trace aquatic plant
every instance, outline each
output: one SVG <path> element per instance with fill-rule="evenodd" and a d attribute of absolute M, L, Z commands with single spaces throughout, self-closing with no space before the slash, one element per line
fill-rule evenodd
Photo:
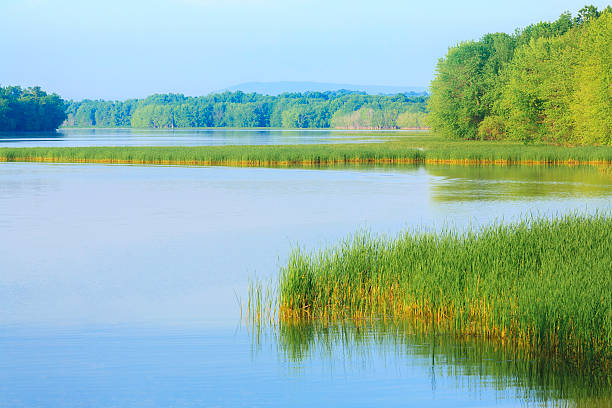
<path fill-rule="evenodd" d="M 586 216 L 574 214 L 555 219 L 533 218 L 509 225 L 499 224 L 463 233 L 448 229 L 440 233 L 406 233 L 395 238 L 380 237 L 364 233 L 356 234 L 335 247 L 308 254 L 298 249 L 291 252 L 287 264 L 281 268 L 278 285 L 278 320 L 285 322 L 308 320 L 332 321 L 381 319 L 418 321 L 431 330 L 462 336 L 482 337 L 518 346 L 530 353 L 550 355 L 579 362 L 589 361 L 590 367 L 611 368 L 612 324 L 612 218 L 604 214 Z"/>
<path fill-rule="evenodd" d="M 391 144 L 383 143 L 382 144 L 332 145 L 226 146 L 178 147 L 85 147 L 43 148 L 10 148 L 0 149 L 0 161 L 29 161 L 78 163 L 83 162 L 141 164 L 229 165 L 238 166 L 316 165 L 328 165 L 355 162 L 369 163 L 382 162 L 414 162 L 423 158 L 423 153 L 416 149 L 399 149 Z"/>
<path fill-rule="evenodd" d="M 435 136 L 418 136 L 403 132 L 399 137 L 387 136 L 387 141 L 366 143 L 235 146 L 156 146 L 78 147 L 46 147 L 0 148 L 0 161 L 21 161 L 77 163 L 156 164 L 181 165 L 275 166 L 323 166 L 343 164 L 362 164 L 377 163 L 398 164 L 405 163 L 510 165 L 515 164 L 593 164 L 606 166 L 612 164 L 612 147 L 597 146 L 575 147 L 540 145 L 528 145 L 506 142 L 447 141 Z"/>

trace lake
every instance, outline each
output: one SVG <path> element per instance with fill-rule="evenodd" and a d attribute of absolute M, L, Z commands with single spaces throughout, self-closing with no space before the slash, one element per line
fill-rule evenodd
<path fill-rule="evenodd" d="M 20 133 L 0 132 L 0 147 L 70 147 L 93 146 L 210 146 L 233 145 L 259 145 L 349 143 L 361 143 L 374 142 L 412 135 L 422 135 L 427 131 L 366 130 L 304 129 L 298 130 L 282 129 L 230 129 L 222 128 L 200 129 L 76 129 L 65 128 L 54 132 L 31 132 L 26 134 Z"/>
<path fill-rule="evenodd" d="M 303 327 L 254 330 L 241 322 L 239 300 L 244 300 L 250 278 L 273 279 L 292 248 L 319 249 L 360 230 L 392 235 L 411 229 L 473 228 L 494 222 L 518 220 L 527 214 L 552 215 L 576 211 L 589 213 L 612 210 L 612 179 L 595 167 L 379 166 L 314 169 L 298 169 L 0 163 L 0 260 L 0 407 L 92 407 L 335 406 L 515 406 L 555 404 L 610 406 L 610 384 L 588 386 L 590 381 L 534 360 L 521 360 L 486 342 L 455 341 L 442 337 L 419 336 L 393 327 Z M 88 135 L 63 137 L 61 144 Z"/>

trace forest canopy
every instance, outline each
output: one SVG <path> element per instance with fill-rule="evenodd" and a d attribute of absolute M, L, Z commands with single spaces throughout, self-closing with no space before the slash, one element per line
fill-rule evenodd
<path fill-rule="evenodd" d="M 437 63 L 436 78 L 432 82 L 429 103 L 429 124 L 436 133 L 452 138 L 473 139 L 508 139 L 529 142 L 582 145 L 591 144 L 612 145 L 612 11 L 610 7 L 602 11 L 592 6 L 586 6 L 573 18 L 570 13 L 564 13 L 554 23 L 543 22 L 529 26 L 510 35 L 502 33 L 487 34 L 478 41 L 467 41 L 449 49 L 448 54 Z"/>
<path fill-rule="evenodd" d="M 9 86 L 7 87 L 0 87 L 0 131 L 51 131 L 56 129 L 66 118 L 64 101 L 57 94 L 48 94 L 40 89 L 40 87 L 24 88 L 16 86 Z"/>
<path fill-rule="evenodd" d="M 156 94 L 143 99 L 132 99 L 124 101 L 85 100 L 69 102 L 65 127 L 119 127 L 152 128 L 227 127 L 324 128 L 334 127 L 352 129 L 362 128 L 371 129 L 417 128 L 425 126 L 424 120 L 427 98 L 426 94 L 367 95 L 363 92 L 341 91 L 286 93 L 276 96 L 238 92 L 226 92 L 197 97 L 191 97 L 180 94 Z"/>

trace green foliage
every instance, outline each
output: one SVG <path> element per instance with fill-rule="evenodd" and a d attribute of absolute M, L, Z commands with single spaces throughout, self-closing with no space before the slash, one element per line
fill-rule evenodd
<path fill-rule="evenodd" d="M 533 41 L 517 50 L 513 59 L 504 70 L 501 80 L 501 94 L 496 106 L 496 113 L 501 117 L 509 137 L 517 140 L 556 143 L 569 142 L 572 137 L 573 126 L 569 113 L 569 98 L 573 93 L 574 82 L 572 78 L 573 62 L 571 57 L 575 54 L 567 49 L 573 48 L 575 33 L 573 31 L 562 37 L 542 38 Z"/>
<path fill-rule="evenodd" d="M 66 119 L 64 102 L 57 94 L 48 94 L 37 87 L 23 89 L 20 87 L 11 86 L 7 87 L 0 87 L 0 131 L 47 131 L 54 130 Z"/>
<path fill-rule="evenodd" d="M 612 144 L 612 51 L 612 10 L 608 8 L 600 13 L 594 6 L 586 6 L 573 20 L 569 13 L 562 14 L 556 22 L 532 25 L 510 36 L 503 34 L 490 34 L 475 42 L 466 42 L 450 49 L 446 57 L 438 62 L 436 78 L 432 81 L 429 107 L 431 128 L 446 137 L 468 139 L 495 139 L 506 138 L 526 142 L 561 144 Z"/>
<path fill-rule="evenodd" d="M 504 121 L 500 118 L 496 116 L 486 116 L 480 123 L 478 127 L 478 138 L 482 140 L 498 140 L 503 139 L 505 134 L 504 125 Z"/>
<path fill-rule="evenodd" d="M 416 129 L 420 129 L 428 127 L 427 113 L 421 112 L 405 112 L 400 114 L 399 114 L 396 121 L 396 125 L 400 128 L 405 129 L 409 129 L 411 128 Z"/>
<path fill-rule="evenodd" d="M 445 59 L 439 60 L 437 67 L 437 74 L 431 85 L 431 95 L 429 100 L 430 120 L 432 128 L 444 136 L 471 139 L 476 137 L 479 124 L 491 111 L 492 105 L 495 100 L 497 78 L 500 70 L 511 58 L 514 47 L 514 38 L 502 33 L 486 35 L 480 42 L 466 42 L 450 49 Z"/>
<path fill-rule="evenodd" d="M 612 145 L 612 11 L 607 11 L 585 25 L 577 42 L 577 49 L 575 61 L 575 86 L 573 96 L 570 100 L 569 107 L 574 125 L 574 136 L 573 141 L 578 144 L 597 144 Z"/>
<path fill-rule="evenodd" d="M 307 128 L 352 127 L 382 129 L 401 127 L 397 122 L 398 116 L 407 112 L 419 114 L 418 123 L 423 122 L 427 97 L 419 94 L 375 95 L 344 91 L 324 92 L 289 93 L 274 96 L 247 94 L 239 91 L 232 93 L 228 92 L 198 97 L 188 97 L 178 94 L 156 94 L 140 100 L 114 101 L 97 101 L 87 100 L 70 103 L 67 109 L 68 118 L 64 125 L 68 127 L 125 127 L 148 128 L 203 127 L 237 127 L 242 128 L 257 127 Z M 368 112 L 368 116 L 354 126 L 342 126 L 346 121 L 338 119 L 344 116 L 349 117 L 356 111 Z"/>

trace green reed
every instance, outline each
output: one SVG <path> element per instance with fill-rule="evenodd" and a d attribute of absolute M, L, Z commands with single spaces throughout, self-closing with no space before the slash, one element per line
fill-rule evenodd
<path fill-rule="evenodd" d="M 0 160 L 7 161 L 93 162 L 160 164 L 248 165 L 257 166 L 291 164 L 324 164 L 347 163 L 353 161 L 373 162 L 384 161 L 390 162 L 407 160 L 411 161 L 422 160 L 422 151 L 415 149 L 400 149 L 393 143 L 374 143 L 368 144 L 303 145 L 253 146 L 210 146 L 168 147 L 74 147 L 46 148 L 0 148 Z"/>
<path fill-rule="evenodd" d="M 328 165 L 354 163 L 417 163 L 514 164 L 571 164 L 586 163 L 607 165 L 612 163 L 612 147 L 574 147 L 539 145 L 526 145 L 504 142 L 451 141 L 432 136 L 406 135 L 369 143 L 237 146 L 191 146 L 55 147 L 0 148 L 0 161 L 89 162 L 109 163 L 215 165 L 250 166 L 307 165 Z"/>
<path fill-rule="evenodd" d="M 374 236 L 364 233 L 353 236 L 336 247 L 313 253 L 294 250 L 280 273 L 278 288 L 278 316 L 281 321 L 320 320 L 325 321 L 383 319 L 420 321 L 431 329 L 463 336 L 476 336 L 516 345 L 530 352 L 586 361 L 612 369 L 612 218 L 608 215 L 583 216 L 574 214 L 555 219 L 531 218 L 515 224 L 487 226 L 477 231 L 461 233 L 450 229 L 437 233 L 406 233 L 394 239 Z"/>

